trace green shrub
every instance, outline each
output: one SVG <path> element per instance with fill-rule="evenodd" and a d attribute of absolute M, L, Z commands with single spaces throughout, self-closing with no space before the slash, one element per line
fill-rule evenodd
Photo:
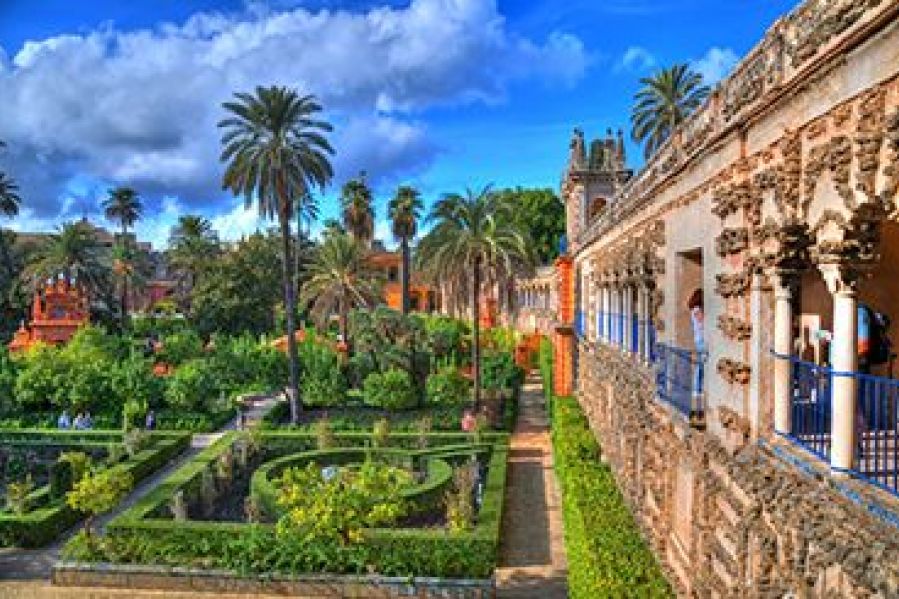
<path fill-rule="evenodd" d="M 503 352 L 486 354 L 481 361 L 481 384 L 484 389 L 499 389 L 514 390 L 522 384 L 524 379 L 524 370 L 515 363 L 513 354 Z"/>
<path fill-rule="evenodd" d="M 342 371 L 339 357 L 336 351 L 325 345 L 311 338 L 304 341 L 299 348 L 299 358 L 302 369 L 301 386 L 303 404 L 308 406 L 323 407 L 330 407 L 343 404 L 346 398 L 347 386 L 346 379 Z"/>
<path fill-rule="evenodd" d="M 466 339 L 469 333 L 469 326 L 467 322 L 448 317 L 434 315 L 422 316 L 426 334 L 427 344 L 435 359 L 449 359 L 455 363 L 459 362 L 462 357 L 467 355 Z"/>
<path fill-rule="evenodd" d="M 366 405 L 391 410 L 401 410 L 414 408 L 417 404 L 416 390 L 408 373 L 397 369 L 390 369 L 382 373 L 372 373 L 365 379 L 363 389 L 363 400 Z"/>
<path fill-rule="evenodd" d="M 221 389 L 217 382 L 216 374 L 209 363 L 203 359 L 192 359 L 182 364 L 168 379 L 165 397 L 168 405 L 174 408 L 192 411 L 203 411 L 212 402 L 217 400 Z"/>
<path fill-rule="evenodd" d="M 59 460 L 50 466 L 49 477 L 49 482 L 50 498 L 57 499 L 62 497 L 73 487 L 74 479 L 72 466 L 69 461 Z"/>
<path fill-rule="evenodd" d="M 20 365 L 15 383 L 15 397 L 20 409 L 24 411 L 68 405 L 66 394 L 67 388 L 65 381 L 67 373 L 66 364 L 61 358 L 59 350 L 53 347 L 42 344 L 37 344 L 25 352 L 20 359 Z"/>
<path fill-rule="evenodd" d="M 68 451 L 60 454 L 58 458 L 58 462 L 64 462 L 69 464 L 73 483 L 77 483 L 89 473 L 91 468 L 91 457 L 83 451 Z"/>
<path fill-rule="evenodd" d="M 553 441 L 556 472 L 561 487 L 568 568 L 569 596 L 575 599 L 590 599 L 597 597 L 669 597 L 672 593 L 655 558 L 643 538 L 617 486 L 610 468 L 599 461 L 600 449 L 584 415 L 574 398 L 556 398 L 553 404 Z"/>
<path fill-rule="evenodd" d="M 538 360 L 545 398 L 548 407 L 551 405 L 553 384 L 553 347 L 551 342 L 548 338 L 544 337 L 540 339 Z"/>
<path fill-rule="evenodd" d="M 442 369 L 430 375 L 427 380 L 426 392 L 428 403 L 432 405 L 458 405 L 468 403 L 471 398 L 470 393 L 471 381 L 456 368 L 451 366 Z"/>
<path fill-rule="evenodd" d="M 197 333 L 189 329 L 185 329 L 168 335 L 164 337 L 161 350 L 158 356 L 161 361 L 174 366 L 178 366 L 190 360 L 196 359 L 205 355 L 203 341 Z"/>

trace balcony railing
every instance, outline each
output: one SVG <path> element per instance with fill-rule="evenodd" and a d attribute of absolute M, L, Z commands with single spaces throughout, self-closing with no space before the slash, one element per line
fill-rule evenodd
<path fill-rule="evenodd" d="M 704 381 L 706 353 L 659 343 L 655 347 L 655 357 L 657 392 L 661 400 L 671 405 L 694 423 L 702 420 L 704 413 Z"/>
<path fill-rule="evenodd" d="M 855 420 L 856 453 L 853 470 L 856 475 L 894 494 L 899 494 L 899 380 L 855 372 L 839 372 L 791 357 L 777 356 L 778 359 L 789 359 L 791 364 L 791 425 L 790 436 L 793 441 L 826 461 L 830 458 L 832 431 L 832 390 L 834 377 L 848 377 L 855 379 L 857 392 Z"/>

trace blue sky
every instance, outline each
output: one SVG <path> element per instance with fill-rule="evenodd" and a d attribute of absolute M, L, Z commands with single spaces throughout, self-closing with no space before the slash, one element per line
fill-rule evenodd
<path fill-rule="evenodd" d="M 9 146 L 0 156 L 0 166 L 21 184 L 24 213 L 10 225 L 19 230 L 48 229 L 86 213 L 98 221 L 98 203 L 111 185 L 128 184 L 140 190 L 149 208 L 138 232 L 160 246 L 178 215 L 196 211 L 210 217 L 225 238 L 235 238 L 260 226 L 254 214 L 219 189 L 221 166 L 217 163 L 219 105 L 230 93 L 260 84 L 288 84 L 320 96 L 335 124 L 336 181 L 321 199 L 323 217 L 337 215 L 336 191 L 347 178 L 365 168 L 377 190 L 380 233 L 385 234 L 384 204 L 398 183 L 418 185 L 428 202 L 445 192 L 489 184 L 557 187 L 573 126 L 583 126 L 588 137 L 601 135 L 608 127 L 626 129 L 630 104 L 640 77 L 671 62 L 691 62 L 712 81 L 722 76 L 794 2 L 781 0 L 423 0 L 401 2 L 386 0 L 99 0 L 0 0 L 0 136 Z M 630 143 L 630 164 L 640 166 L 640 151 Z"/>

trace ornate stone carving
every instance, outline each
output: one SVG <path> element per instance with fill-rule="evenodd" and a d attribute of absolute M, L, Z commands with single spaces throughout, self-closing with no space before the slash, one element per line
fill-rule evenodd
<path fill-rule="evenodd" d="M 723 186 L 717 189 L 712 199 L 712 212 L 721 219 L 725 219 L 729 215 L 737 212 L 739 209 L 747 207 L 751 201 L 751 192 L 749 183 L 742 182 L 727 186 Z"/>
<path fill-rule="evenodd" d="M 851 27 L 870 9 L 879 5 L 882 0 L 815 0 L 804 3 L 786 19 L 785 26 L 789 41 L 786 51 L 792 67 L 797 68 L 803 63 L 812 58 L 825 44 Z"/>
<path fill-rule="evenodd" d="M 884 174 L 886 178 L 886 182 L 880 199 L 882 204 L 892 212 L 896 210 L 896 198 L 899 191 L 899 109 L 897 109 L 885 119 L 885 135 L 887 142 L 888 156 L 887 165 L 884 169 Z"/>
<path fill-rule="evenodd" d="M 747 248 L 749 244 L 749 234 L 747 228 L 743 227 L 729 229 L 723 229 L 721 234 L 715 239 L 716 253 L 720 256 L 725 256 L 741 252 Z"/>
<path fill-rule="evenodd" d="M 752 332 L 752 328 L 751 324 L 741 319 L 732 316 L 724 315 L 719 315 L 717 323 L 719 328 L 726 337 L 739 341 L 744 341 L 750 339 Z"/>
<path fill-rule="evenodd" d="M 748 291 L 751 279 L 750 275 L 744 271 L 740 273 L 731 274 L 720 273 L 716 275 L 716 293 L 724 298 L 741 297 Z"/>
<path fill-rule="evenodd" d="M 751 372 L 751 368 L 748 364 L 728 358 L 721 358 L 717 363 L 717 372 L 721 375 L 724 380 L 730 384 L 738 384 L 743 385 L 748 384 Z"/>
<path fill-rule="evenodd" d="M 848 137 L 844 135 L 840 135 L 833 138 L 828 142 L 811 149 L 809 153 L 803 177 L 803 214 L 807 214 L 812 201 L 815 195 L 815 189 L 821 174 L 826 170 L 830 171 L 835 188 L 850 210 L 855 209 L 855 203 L 852 191 L 849 184 L 851 157 L 852 159 L 851 143 Z"/>
<path fill-rule="evenodd" d="M 857 164 L 857 189 L 864 194 L 869 201 L 875 201 L 876 197 L 875 181 L 879 166 L 880 152 L 885 133 L 883 125 L 885 106 L 885 91 L 881 88 L 876 88 L 863 96 L 859 104 L 859 115 L 855 140 L 855 153 Z"/>

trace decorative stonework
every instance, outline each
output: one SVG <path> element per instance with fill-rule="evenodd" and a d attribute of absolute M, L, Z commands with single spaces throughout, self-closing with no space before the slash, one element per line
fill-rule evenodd
<path fill-rule="evenodd" d="M 749 438 L 751 431 L 751 425 L 749 421 L 734 410 L 725 406 L 719 406 L 718 411 L 719 421 L 724 429 L 738 433 L 743 436 L 744 440 Z"/>
<path fill-rule="evenodd" d="M 719 330 L 728 338 L 738 341 L 744 341 L 750 339 L 752 332 L 752 328 L 751 324 L 741 319 L 732 316 L 724 315 L 720 315 L 717 322 Z"/>
<path fill-rule="evenodd" d="M 743 385 L 748 384 L 751 372 L 751 368 L 748 364 L 727 358 L 720 358 L 716 366 L 717 371 L 728 384 L 738 384 Z"/>
<path fill-rule="evenodd" d="M 748 290 L 751 280 L 750 274 L 742 271 L 741 273 L 731 274 L 720 273 L 715 275 L 716 281 L 716 286 L 715 290 L 718 295 L 724 298 L 743 297 Z"/>
<path fill-rule="evenodd" d="M 743 227 L 729 229 L 725 228 L 715 240 L 716 253 L 721 257 L 739 253 L 748 248 L 749 242 L 749 233 L 747 228 Z"/>

